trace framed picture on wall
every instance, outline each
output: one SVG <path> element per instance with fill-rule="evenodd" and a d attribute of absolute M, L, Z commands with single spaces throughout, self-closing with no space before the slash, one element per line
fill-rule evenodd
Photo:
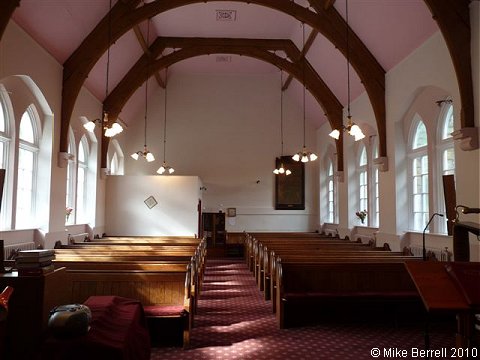
<path fill-rule="evenodd" d="M 153 196 L 149 196 L 148 198 L 144 200 L 144 202 L 149 209 L 151 209 L 158 204 L 158 203 L 154 197 Z"/>
<path fill-rule="evenodd" d="M 291 156 L 284 156 L 280 158 L 276 158 L 276 168 L 278 169 L 282 163 L 284 168 L 292 171 L 290 175 L 281 174 L 275 175 L 275 210 L 305 210 L 305 177 L 304 170 L 305 168 L 304 163 L 294 161 Z"/>
<path fill-rule="evenodd" d="M 227 211 L 227 216 L 230 217 L 236 217 L 236 208 L 228 208 Z"/>

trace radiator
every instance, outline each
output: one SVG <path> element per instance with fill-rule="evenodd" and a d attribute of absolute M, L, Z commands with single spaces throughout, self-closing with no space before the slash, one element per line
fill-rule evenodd
<path fill-rule="evenodd" d="M 34 242 L 30 242 L 26 243 L 22 243 L 4 246 L 4 258 L 7 259 L 9 258 L 13 251 L 18 250 L 32 250 L 36 249 L 36 246 Z"/>
<path fill-rule="evenodd" d="M 426 249 L 427 253 L 427 257 L 429 254 L 433 254 L 438 261 L 451 261 L 452 259 L 452 252 L 447 249 L 449 248 L 441 249 L 432 248 L 428 248 Z M 410 250 L 414 256 L 423 256 L 423 248 L 418 246 L 410 246 Z"/>

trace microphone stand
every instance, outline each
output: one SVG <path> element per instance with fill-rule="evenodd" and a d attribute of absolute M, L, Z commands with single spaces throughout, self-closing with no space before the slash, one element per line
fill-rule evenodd
<path fill-rule="evenodd" d="M 442 217 L 445 215 L 437 213 L 433 213 L 423 231 L 422 239 L 423 241 L 423 248 L 422 246 L 423 252 L 423 261 L 426 261 L 427 259 L 426 252 L 425 237 L 425 233 L 429 226 L 435 216 L 439 216 Z"/>
<path fill-rule="evenodd" d="M 425 348 L 427 356 L 427 360 L 431 358 L 428 352 L 430 346 L 429 331 L 429 316 L 427 311 L 425 321 L 424 338 Z M 430 217 L 430 218 L 428 222 L 423 231 L 423 261 L 427 260 L 426 252 L 425 237 L 425 233 L 430 224 L 435 216 L 437 215 L 443 218 L 443 214 L 435 213 Z"/>

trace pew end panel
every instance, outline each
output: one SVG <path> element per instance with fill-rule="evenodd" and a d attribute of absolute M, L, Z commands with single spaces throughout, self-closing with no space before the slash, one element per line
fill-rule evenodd
<path fill-rule="evenodd" d="M 190 286 L 191 276 L 189 271 L 177 272 L 161 272 L 138 270 L 75 270 L 71 269 L 66 272 L 70 291 L 70 303 L 82 303 L 91 296 L 100 295 L 112 295 L 139 300 L 143 305 L 151 333 L 152 342 L 157 345 L 161 343 L 168 344 L 173 340 L 177 343 L 182 343 L 184 348 L 189 346 L 193 304 L 193 299 L 190 295 Z M 163 333 L 167 338 L 160 338 Z M 174 331 L 174 327 L 179 331 Z"/>
<path fill-rule="evenodd" d="M 302 325 L 315 324 L 324 321 L 392 321 L 396 324 L 399 319 L 403 321 L 416 320 L 425 316 L 425 311 L 422 305 L 421 299 L 402 262 L 386 262 L 363 263 L 359 262 L 317 263 L 283 263 L 280 259 L 276 265 L 277 294 L 276 299 L 276 315 L 280 328 L 285 328 Z"/>

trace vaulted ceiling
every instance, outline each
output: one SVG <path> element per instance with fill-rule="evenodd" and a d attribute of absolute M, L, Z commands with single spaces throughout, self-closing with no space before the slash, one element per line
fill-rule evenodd
<path fill-rule="evenodd" d="M 62 121 L 69 118 L 81 86 L 85 85 L 104 105 L 105 109 L 119 116 L 124 123 L 130 125 L 139 120 L 134 117 L 142 107 L 146 63 L 149 67 L 150 84 L 149 89 L 152 93 L 156 86 L 165 87 L 164 67 L 169 66 L 169 73 L 201 74 L 261 74 L 278 72 L 278 67 L 285 69 L 290 75 L 283 87 L 292 86 L 300 101 L 302 73 L 304 67 L 308 69 L 307 84 L 310 94 L 307 98 L 307 119 L 317 127 L 328 121 L 334 126 L 342 122 L 341 108 L 347 105 L 347 64 L 345 56 L 347 52 L 346 0 L 256 0 L 252 1 L 138 0 L 111 0 L 112 9 L 109 16 L 110 0 L 7 0 L 6 4 L 14 9 L 12 18 L 59 62 L 64 65 L 64 77 L 62 107 Z M 455 21 L 465 20 L 465 8 L 468 16 L 468 0 L 350 0 L 348 4 L 349 50 L 351 65 L 351 90 L 352 100 L 366 90 L 373 107 L 380 135 L 385 122 L 385 74 L 413 51 L 440 28 L 449 45 L 447 28 Z M 111 41 L 110 54 L 109 90 L 106 94 L 106 71 L 109 28 Z M 66 131 L 62 125 L 62 135 L 61 148 L 66 148 Z M 466 31 L 459 24 L 456 32 L 451 37 Z M 380 155 L 386 155 L 385 143 L 381 143 Z M 147 22 L 150 17 L 151 23 L 147 39 Z M 0 37 L 3 30 L 0 16 Z"/>

